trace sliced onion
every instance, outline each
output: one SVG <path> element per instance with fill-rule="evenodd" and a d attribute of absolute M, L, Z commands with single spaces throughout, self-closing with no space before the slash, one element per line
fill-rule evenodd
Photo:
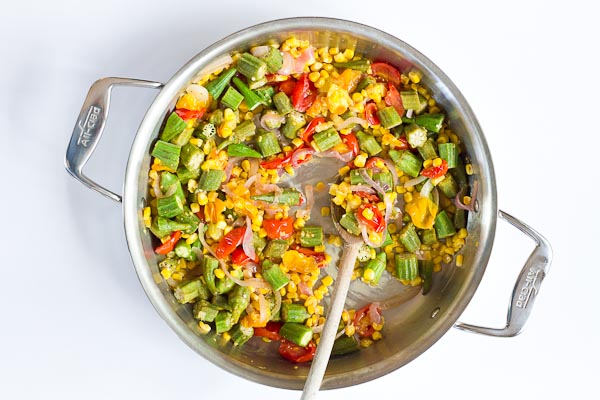
<path fill-rule="evenodd" d="M 231 157 L 233 158 L 229 158 L 227 165 L 225 169 L 226 179 L 226 181 L 229 181 L 233 167 L 241 162 L 244 158 L 242 157 Z"/>
<path fill-rule="evenodd" d="M 366 169 L 361 169 L 360 171 L 360 175 L 367 184 L 369 185 L 378 192 L 381 196 L 385 198 L 385 190 L 375 181 L 369 176 Z"/>
<path fill-rule="evenodd" d="M 261 180 L 257 180 L 254 184 L 254 193 L 257 194 L 262 194 L 274 192 L 276 196 L 281 193 L 283 189 L 276 184 L 266 184 L 259 181 Z"/>
<path fill-rule="evenodd" d="M 258 173 L 259 163 L 259 162 L 257 159 L 253 158 L 248 162 L 250 163 L 250 167 L 248 172 L 248 176 L 252 177 Z"/>
<path fill-rule="evenodd" d="M 456 207 L 465 210 L 473 212 L 474 211 L 478 193 L 478 181 L 474 181 L 471 193 L 471 201 L 469 205 L 465 205 L 462 201 L 463 194 L 464 192 L 464 188 L 459 191 L 454 200 Z"/>
<path fill-rule="evenodd" d="M 421 197 L 428 197 L 434 187 L 433 183 L 432 183 L 431 179 L 428 179 L 423 186 L 419 194 L 420 194 Z"/>
<path fill-rule="evenodd" d="M 189 86 L 188 85 L 187 92 L 188 92 L 194 96 L 203 106 L 207 105 L 209 101 L 209 93 L 205 87 L 198 84 L 193 84 Z"/>
<path fill-rule="evenodd" d="M 393 208 L 393 205 L 391 201 L 388 197 L 389 196 L 384 196 L 385 211 L 384 218 L 386 225 L 388 224 L 390 219 Z"/>
<path fill-rule="evenodd" d="M 292 55 L 288 52 L 286 51 L 282 51 L 284 52 L 281 52 L 283 59 L 282 67 L 277 71 L 277 74 L 286 76 L 291 74 L 294 66 L 294 59 Z"/>
<path fill-rule="evenodd" d="M 292 73 L 300 74 L 304 72 L 304 67 L 307 65 L 313 64 L 315 60 L 314 53 L 314 47 L 309 47 L 304 50 L 301 53 L 294 61 Z"/>
<path fill-rule="evenodd" d="M 364 119 L 359 117 L 351 117 L 343 121 L 334 123 L 335 128 L 339 130 L 348 128 L 350 126 L 354 124 L 358 124 L 364 127 L 368 126 L 368 122 Z"/>
<path fill-rule="evenodd" d="M 298 289 L 300 293 L 309 296 L 313 294 L 313 293 L 312 289 L 303 281 L 301 280 L 298 284 Z"/>
<path fill-rule="evenodd" d="M 343 335 L 345 334 L 345 329 L 342 329 L 341 331 L 337 333 L 335 338 L 338 339 Z"/>
<path fill-rule="evenodd" d="M 295 168 L 299 166 L 298 162 L 301 160 L 305 160 L 308 155 L 311 155 L 315 153 L 315 150 L 312 148 L 307 148 L 309 147 L 305 148 L 304 148 L 296 150 L 292 155 L 291 162 L 293 167 Z"/>
<path fill-rule="evenodd" d="M 360 191 L 370 194 L 374 194 L 377 193 L 371 186 L 363 185 L 352 185 L 348 188 L 353 192 Z"/>
<path fill-rule="evenodd" d="M 275 301 L 274 307 L 272 311 L 272 315 L 276 315 L 278 314 L 281 307 L 282 302 L 282 298 L 280 292 L 276 290 L 274 290 L 273 293 L 274 293 Z"/>
<path fill-rule="evenodd" d="M 393 162 L 388 159 L 383 159 L 388 169 L 392 175 L 394 185 L 398 185 L 399 181 L 399 180 L 395 165 Z"/>
<path fill-rule="evenodd" d="M 232 57 L 228 54 L 224 54 L 223 56 L 219 57 L 210 63 L 198 74 L 202 77 L 209 75 L 226 67 L 233 63 Z"/>
<path fill-rule="evenodd" d="M 243 187 L 250 188 L 260 176 L 257 174 L 248 178 Z"/>
<path fill-rule="evenodd" d="M 376 248 L 380 247 L 383 243 L 385 240 L 385 238 L 382 234 L 382 238 L 381 243 L 377 244 L 370 240 L 367 230 L 367 226 L 364 224 L 359 220 L 359 225 L 364 242 L 371 247 Z"/>
<path fill-rule="evenodd" d="M 310 216 L 310 214 L 314 205 L 314 193 L 313 186 L 309 184 L 305 186 L 305 190 L 304 197 L 306 201 L 306 205 L 304 209 L 298 210 L 296 214 L 296 218 L 303 218 L 307 216 Z"/>
<path fill-rule="evenodd" d="M 196 247 L 192 247 L 192 252 L 197 256 L 198 260 L 202 260 L 203 256 L 204 256 L 202 250 L 200 248 Z"/>
<path fill-rule="evenodd" d="M 350 162 L 353 158 L 353 153 L 350 151 L 346 153 L 342 154 L 341 155 L 338 151 L 332 150 L 327 150 L 329 151 L 315 153 L 317 157 L 326 158 L 335 158 L 340 160 L 346 163 Z"/>
<path fill-rule="evenodd" d="M 411 109 L 409 109 L 408 111 L 407 109 L 406 117 L 408 118 L 412 118 L 413 112 L 415 112 Z"/>
<path fill-rule="evenodd" d="M 404 183 L 404 187 L 406 188 L 418 185 L 419 184 L 429 178 L 426 177 L 424 176 L 419 176 L 415 178 L 409 180 Z"/>
<path fill-rule="evenodd" d="M 376 324 L 380 324 L 381 322 L 381 308 L 379 303 L 378 302 L 374 302 L 372 303 L 371 303 L 368 309 L 368 315 L 372 323 Z"/>
<path fill-rule="evenodd" d="M 251 50 L 251 54 L 256 57 L 260 58 L 264 56 L 268 53 L 269 49 L 269 46 L 263 45 L 265 46 L 261 46 L 253 47 Z"/>
<path fill-rule="evenodd" d="M 156 198 L 160 198 L 164 197 L 164 195 L 161 190 L 160 187 L 160 181 L 158 178 L 153 180 L 152 188 L 154 193 L 154 195 Z"/>
<path fill-rule="evenodd" d="M 439 206 L 439 193 L 437 187 L 434 187 L 434 188 L 432 192 L 433 201 L 436 206 Z"/>
<path fill-rule="evenodd" d="M 320 324 L 322 325 L 315 326 L 311 328 L 313 332 L 313 333 L 317 333 L 319 334 L 323 331 L 324 325 L 325 324 Z M 342 332 L 344 332 L 343 329 Z"/>
<path fill-rule="evenodd" d="M 269 290 L 270 286 L 264 279 L 253 278 L 246 280 L 241 280 L 231 275 L 224 261 L 217 257 L 217 256 L 213 249 L 208 245 L 204 236 L 204 222 L 199 223 L 198 233 L 199 239 L 201 243 L 213 257 L 219 261 L 221 269 L 225 274 L 229 278 L 237 284 L 241 286 L 250 286 L 254 288 L 265 288 Z"/>
<path fill-rule="evenodd" d="M 246 228 L 243 239 L 242 246 L 244 252 L 250 259 L 254 260 L 256 259 L 256 255 L 253 243 L 253 233 L 252 228 L 251 221 L 250 217 L 246 216 Z"/>
<path fill-rule="evenodd" d="M 266 322 L 268 318 L 268 304 L 263 294 L 259 292 L 258 294 L 259 312 L 259 323 Z"/>

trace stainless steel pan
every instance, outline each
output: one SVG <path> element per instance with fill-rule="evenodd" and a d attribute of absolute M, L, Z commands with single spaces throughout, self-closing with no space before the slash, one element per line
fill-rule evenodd
<path fill-rule="evenodd" d="M 126 237 L 134 266 L 144 289 L 159 314 L 184 342 L 202 356 L 222 368 L 242 377 L 271 386 L 294 389 L 302 389 L 309 366 L 292 364 L 279 357 L 274 343 L 251 341 L 241 348 L 221 344 L 216 336 L 200 336 L 189 308 L 178 304 L 159 272 L 150 234 L 142 222 L 141 211 L 146 201 L 148 182 L 147 172 L 150 166 L 150 148 L 167 113 L 172 109 L 179 94 L 203 68 L 219 56 L 234 51 L 243 50 L 271 39 L 282 41 L 292 36 L 310 40 L 315 46 L 350 47 L 370 58 L 387 61 L 403 69 L 414 67 L 423 73 L 423 83 L 448 113 L 451 128 L 460 136 L 476 172 L 469 178 L 479 183 L 478 212 L 469 213 L 468 226 L 469 235 L 464 249 L 464 266 L 460 268 L 449 266 L 437 275 L 431 292 L 426 296 L 419 295 L 385 313 L 384 339 L 364 351 L 330 360 L 322 388 L 339 388 L 372 380 L 399 368 L 423 353 L 453 326 L 463 330 L 494 336 L 514 336 L 521 331 L 529 315 L 551 261 L 552 252 L 549 244 L 540 234 L 517 219 L 498 209 L 495 179 L 491 156 L 482 131 L 471 109 L 457 88 L 443 72 L 422 54 L 397 38 L 371 27 L 343 20 L 324 18 L 293 18 L 268 22 L 248 28 L 223 39 L 202 51 L 181 68 L 166 84 L 125 78 L 104 78 L 93 84 L 80 113 L 66 154 L 67 171 L 87 186 L 112 199 L 123 204 Z M 117 85 L 124 85 L 155 88 L 160 90 L 141 123 L 130 152 L 122 196 L 101 187 L 83 174 L 82 169 L 100 139 L 108 113 L 111 88 Z M 498 217 L 505 220 L 534 240 L 535 248 L 518 277 L 509 306 L 506 326 L 496 329 L 482 327 L 456 322 L 476 291 L 485 270 L 493 244 Z"/>

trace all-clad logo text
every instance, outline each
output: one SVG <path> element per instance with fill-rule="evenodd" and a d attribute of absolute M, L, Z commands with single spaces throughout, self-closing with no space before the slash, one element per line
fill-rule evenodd
<path fill-rule="evenodd" d="M 533 267 L 530 267 L 523 286 L 520 290 L 516 304 L 517 307 L 522 308 L 526 308 L 530 298 L 532 294 L 537 296 L 537 289 L 535 285 L 538 278 L 539 270 Z"/>
<path fill-rule="evenodd" d="M 88 147 L 93 136 L 92 131 L 96 126 L 98 122 L 101 109 L 101 107 L 91 106 L 84 120 L 83 121 L 79 121 L 78 126 L 80 130 L 80 133 L 78 137 L 77 144 L 84 147 Z"/>

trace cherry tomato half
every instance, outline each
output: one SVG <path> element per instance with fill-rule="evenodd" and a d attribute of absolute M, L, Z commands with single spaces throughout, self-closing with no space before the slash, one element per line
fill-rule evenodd
<path fill-rule="evenodd" d="M 301 138 L 305 143 L 310 144 L 312 137 L 315 132 L 316 127 L 320 124 L 325 122 L 325 118 L 321 117 L 317 117 L 313 119 L 312 119 L 306 127 L 303 132 L 301 136 Z"/>
<path fill-rule="evenodd" d="M 251 261 L 257 262 L 258 261 L 258 257 L 257 256 L 255 260 L 251 259 L 244 251 L 243 248 L 236 248 L 231 254 L 231 258 L 232 264 L 243 266 L 244 265 Z"/>
<path fill-rule="evenodd" d="M 293 234 L 294 230 L 293 225 L 294 219 L 293 217 L 289 217 L 280 220 L 274 219 L 267 219 L 263 220 L 263 227 L 267 233 L 267 237 L 273 240 L 276 239 L 288 239 Z"/>
<path fill-rule="evenodd" d="M 174 247 L 180 238 L 182 233 L 180 232 L 182 231 L 174 231 L 166 242 L 156 248 L 155 251 L 157 254 L 161 254 L 163 255 L 167 254 L 174 249 Z"/>
<path fill-rule="evenodd" d="M 229 255 L 242 243 L 246 229 L 245 227 L 239 227 L 233 229 L 221 239 L 215 252 L 216 256 L 221 259 L 226 257 Z"/>
<path fill-rule="evenodd" d="M 433 179 L 438 178 L 444 175 L 448 170 L 448 165 L 446 160 L 442 160 L 442 164 L 438 166 L 432 166 L 421 171 L 420 175 Z"/>
<path fill-rule="evenodd" d="M 316 347 L 312 340 L 306 347 L 302 347 L 292 342 L 282 338 L 279 349 L 279 354 L 286 359 L 295 363 L 301 363 L 311 361 L 314 357 Z"/>
<path fill-rule="evenodd" d="M 264 337 L 273 341 L 277 341 L 281 340 L 281 336 L 278 334 L 282 324 L 280 322 L 268 321 L 265 327 L 254 327 L 254 336 Z"/>
<path fill-rule="evenodd" d="M 367 120 L 368 124 L 373 126 L 375 125 L 379 125 L 380 121 L 377 115 L 377 111 L 378 111 L 376 104 L 374 102 L 370 102 L 365 105 L 364 112 L 366 121 Z"/>
<path fill-rule="evenodd" d="M 191 110 L 180 108 L 179 109 L 175 109 L 175 113 L 184 120 L 195 119 L 200 118 L 204 115 L 205 109 L 195 110 Z"/>
<path fill-rule="evenodd" d="M 293 91 L 291 97 L 292 104 L 297 111 L 301 112 L 305 112 L 312 104 L 316 98 L 317 94 L 316 90 L 313 84 L 309 79 L 307 74 L 303 74 L 296 83 Z"/>
<path fill-rule="evenodd" d="M 373 305 L 369 304 L 357 311 L 356 311 L 353 323 L 359 336 L 364 337 L 371 337 L 375 330 L 372 325 L 373 323 L 369 315 L 369 311 Z M 376 306 L 375 311 L 379 314 L 381 314 L 381 309 Z"/>
<path fill-rule="evenodd" d="M 383 216 L 377 207 L 377 206 L 371 203 L 365 203 L 360 206 L 357 210 L 356 215 L 357 219 L 375 232 L 380 233 L 384 230 L 385 226 L 385 222 Z M 373 215 L 371 219 L 367 219 L 362 213 L 367 209 L 369 209 Z"/>
<path fill-rule="evenodd" d="M 371 65 L 371 69 L 373 74 L 374 75 L 385 80 L 390 83 L 396 86 L 400 85 L 401 81 L 401 75 L 399 71 L 394 67 L 384 62 L 376 62 Z"/>
<path fill-rule="evenodd" d="M 345 135 L 341 135 L 342 142 L 348 147 L 351 152 L 352 150 L 353 157 L 355 157 L 359 154 L 360 150 L 358 141 L 354 133 L 349 133 Z"/>
<path fill-rule="evenodd" d="M 402 101 L 400 95 L 398 91 L 394 85 L 388 82 L 388 90 L 386 95 L 384 98 L 384 102 L 389 106 L 393 106 L 401 117 L 404 113 L 404 109 Z"/>

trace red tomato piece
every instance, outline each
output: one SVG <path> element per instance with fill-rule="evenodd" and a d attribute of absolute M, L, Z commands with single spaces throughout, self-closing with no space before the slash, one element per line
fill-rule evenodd
<path fill-rule="evenodd" d="M 315 132 L 316 127 L 320 124 L 325 122 L 325 118 L 321 117 L 317 117 L 313 119 L 312 119 L 308 125 L 307 125 L 302 134 L 300 138 L 308 144 L 309 144 L 312 139 L 312 137 Z"/>
<path fill-rule="evenodd" d="M 385 166 L 385 162 L 382 158 L 378 157 L 370 157 L 367 161 L 365 165 L 365 168 L 369 169 L 378 168 L 376 169 L 381 169 L 379 165 L 378 164 Z"/>
<path fill-rule="evenodd" d="M 342 142 L 347 146 L 350 151 L 352 151 L 353 156 L 355 157 L 359 154 L 360 150 L 358 141 L 354 133 L 350 133 L 346 135 L 341 135 Z"/>
<path fill-rule="evenodd" d="M 356 215 L 357 219 L 375 232 L 380 233 L 384 230 L 385 224 L 383 216 L 377 207 L 377 206 L 371 203 L 361 204 L 357 210 Z M 364 209 L 370 209 L 373 215 L 372 219 L 367 219 L 363 214 Z"/>
<path fill-rule="evenodd" d="M 200 118 L 204 115 L 205 109 L 195 110 L 190 110 L 181 108 L 175 110 L 175 113 L 184 120 L 195 119 Z"/>
<path fill-rule="evenodd" d="M 383 62 L 376 62 L 371 65 L 372 74 L 383 79 L 388 82 L 396 86 L 400 85 L 401 81 L 401 75 L 399 71 L 394 67 L 387 63 Z"/>
<path fill-rule="evenodd" d="M 404 109 L 402 101 L 399 92 L 393 84 L 388 82 L 388 90 L 386 95 L 384 98 L 384 102 L 389 106 L 393 106 L 401 117 L 404 113 Z"/>
<path fill-rule="evenodd" d="M 365 105 L 364 111 L 365 117 L 365 118 L 369 124 L 370 125 L 379 125 L 380 121 L 377 115 L 377 111 L 378 111 L 376 104 L 374 102 L 370 102 Z"/>
<path fill-rule="evenodd" d="M 364 192 L 365 191 L 356 191 L 355 194 L 362 198 L 366 198 L 368 201 L 373 202 L 378 202 L 381 200 L 380 199 L 376 194 Z"/>
<path fill-rule="evenodd" d="M 289 79 L 280 83 L 278 87 L 280 91 L 285 93 L 286 95 L 291 96 L 293 92 L 296 85 L 296 81 L 293 79 L 289 78 Z"/>
<path fill-rule="evenodd" d="M 301 112 L 305 112 L 312 104 L 316 98 L 317 94 L 313 83 L 309 79 L 307 74 L 303 74 L 296 83 L 293 91 L 291 95 L 291 100 L 294 107 L 297 111 Z"/>
<path fill-rule="evenodd" d="M 292 156 L 292 152 L 289 152 L 282 156 L 280 156 L 276 158 L 269 161 L 264 161 L 260 163 L 260 166 L 265 169 L 274 169 L 283 168 L 288 165 L 290 165 Z"/>
<path fill-rule="evenodd" d="M 155 251 L 158 254 L 166 255 L 167 254 L 174 249 L 174 247 L 181 237 L 181 231 L 174 231 L 166 242 L 156 248 Z"/>
<path fill-rule="evenodd" d="M 280 322 L 268 321 L 265 327 L 254 327 L 254 336 L 264 337 L 273 341 L 277 341 L 281 340 L 281 336 L 278 334 L 282 324 Z"/>
<path fill-rule="evenodd" d="M 442 160 L 442 164 L 438 166 L 432 166 L 421 171 L 420 175 L 433 179 L 438 178 L 446 174 L 448 170 L 448 165 L 446 160 Z"/>
<path fill-rule="evenodd" d="M 274 219 L 267 219 L 263 220 L 263 228 L 267 231 L 267 236 L 271 239 L 286 239 L 293 235 L 294 230 L 293 225 L 294 219 L 293 217 L 289 217 L 280 220 Z"/>
<path fill-rule="evenodd" d="M 215 252 L 216 256 L 221 259 L 226 257 L 229 255 L 242 243 L 246 229 L 245 227 L 239 227 L 233 229 L 226 235 L 221 239 Z"/>
<path fill-rule="evenodd" d="M 282 338 L 280 345 L 279 350 L 280 355 L 290 361 L 296 363 L 301 363 L 311 361 L 314 357 L 316 349 L 316 345 L 311 340 L 306 347 L 301 347 L 292 342 Z"/>
<path fill-rule="evenodd" d="M 353 323 L 356 329 L 356 333 L 361 337 L 370 337 L 375 331 L 372 325 L 373 324 L 369 315 L 369 311 L 373 304 L 369 304 L 357 311 L 356 311 Z M 381 309 L 378 307 L 376 307 L 376 312 L 381 315 Z"/>
<path fill-rule="evenodd" d="M 243 266 L 244 265 L 251 261 L 257 262 L 258 261 L 258 257 L 257 256 L 255 260 L 252 259 L 247 255 L 246 254 L 242 248 L 236 248 L 231 254 L 231 258 L 232 264 Z"/>

